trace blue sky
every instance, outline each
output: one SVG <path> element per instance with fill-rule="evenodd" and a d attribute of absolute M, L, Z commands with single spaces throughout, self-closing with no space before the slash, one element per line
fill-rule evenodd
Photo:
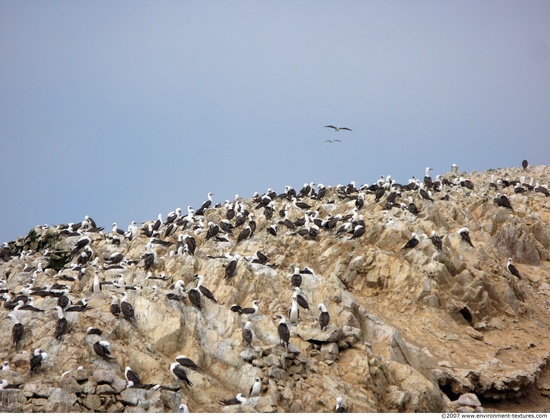
<path fill-rule="evenodd" d="M 281 193 L 287 184 L 298 188 L 310 181 L 327 185 L 372 183 L 383 174 L 404 182 L 413 175 L 423 176 L 426 165 L 434 168 L 432 175 L 446 173 L 453 162 L 468 171 L 519 165 L 525 157 L 532 165 L 550 163 L 550 3 L 546 1 L 216 1 L 45 1 L 1 0 L 0 5 L 0 175 L 3 183 L 0 210 L 0 243 L 25 235 L 34 225 L 79 222 L 88 214 L 109 231 L 114 221 L 124 228 L 133 220 L 142 222 L 178 208 L 199 207 L 211 191 L 216 202 L 265 191 L 270 187 Z M 354 131 L 333 133 L 326 124 L 351 127 Z M 324 143 L 337 137 L 342 143 Z"/>

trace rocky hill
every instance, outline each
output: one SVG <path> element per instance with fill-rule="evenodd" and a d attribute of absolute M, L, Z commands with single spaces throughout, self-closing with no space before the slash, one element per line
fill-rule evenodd
<path fill-rule="evenodd" d="M 267 194 L 174 214 L 124 231 L 101 231 L 90 218 L 67 226 L 35 227 L 27 236 L 2 246 L 0 268 L 1 283 L 0 358 L 7 363 L 0 376 L 11 387 L 0 390 L 0 412 L 175 412 L 187 409 L 192 412 L 334 412 L 339 397 L 347 412 L 469 412 L 513 409 L 508 401 L 515 400 L 523 411 L 548 411 L 550 391 L 549 355 L 550 237 L 550 201 L 544 186 L 550 180 L 550 167 L 536 166 L 469 173 L 449 172 L 440 178 L 399 184 L 388 178 L 371 185 L 326 187 L 318 184 Z M 280 314 L 286 317 L 290 337 L 287 345 L 279 331 Z M 119 315 L 110 311 L 113 299 L 130 303 Z M 182 354 L 197 363 L 199 370 L 175 362 Z M 331 317 L 322 330 L 320 303 Z M 261 386 L 258 396 L 248 394 L 257 377 Z M 521 276 L 514 276 L 507 266 L 509 257 Z M 200 278 L 217 302 L 206 297 L 208 291 L 199 289 Z M 124 376 L 127 366 L 136 374 Z M 298 305 L 304 298 L 310 309 Z M 432 231 L 442 240 L 432 240 Z"/>

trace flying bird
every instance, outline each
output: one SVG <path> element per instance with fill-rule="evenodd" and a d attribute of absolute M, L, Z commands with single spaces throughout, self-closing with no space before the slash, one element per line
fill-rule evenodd
<path fill-rule="evenodd" d="M 323 142 L 327 142 L 331 143 L 336 142 L 343 142 L 340 140 L 334 139 L 336 140 L 326 140 Z"/>
<path fill-rule="evenodd" d="M 336 131 L 345 130 L 352 131 L 352 130 L 346 127 L 337 127 L 333 125 L 328 125 L 323 127 L 326 127 L 331 128 L 335 130 Z"/>

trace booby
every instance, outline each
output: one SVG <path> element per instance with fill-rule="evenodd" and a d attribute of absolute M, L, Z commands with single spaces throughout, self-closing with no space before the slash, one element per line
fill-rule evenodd
<path fill-rule="evenodd" d="M 225 275 L 224 277 L 226 280 L 229 279 L 235 274 L 237 266 L 238 261 L 240 258 L 238 255 L 232 256 L 228 254 L 225 256 L 231 259 L 227 266 L 225 268 Z"/>
<path fill-rule="evenodd" d="M 299 315 L 299 310 L 297 300 L 297 296 L 293 294 L 291 307 L 289 309 L 289 320 L 291 324 L 296 324 L 298 323 Z"/>
<path fill-rule="evenodd" d="M 210 221 L 209 223 L 208 221 L 208 228 L 205 240 L 209 240 L 210 238 L 214 237 L 218 234 L 220 230 L 219 226 L 214 223 L 215 222 Z"/>
<path fill-rule="evenodd" d="M 201 308 L 201 294 L 198 288 L 193 288 L 188 292 L 188 296 L 189 300 L 196 308 L 200 310 Z"/>
<path fill-rule="evenodd" d="M 327 326 L 328 326 L 330 320 L 330 316 L 324 304 L 319 304 L 318 307 L 321 312 L 319 319 L 319 321 L 320 327 L 322 331 L 325 331 Z"/>
<path fill-rule="evenodd" d="M 174 377 L 176 381 L 181 380 L 187 385 L 191 387 L 192 386 L 193 386 L 192 382 L 189 380 L 185 371 L 181 365 L 177 362 L 173 362 L 170 367 L 170 371 L 173 377 Z"/>
<path fill-rule="evenodd" d="M 226 399 L 222 400 L 221 399 L 219 403 L 224 406 L 237 405 L 246 404 L 247 400 L 245 397 L 243 397 L 242 393 L 238 393 L 235 398 L 231 399 Z"/>
<path fill-rule="evenodd" d="M 121 300 L 120 305 L 121 311 L 125 318 L 130 319 L 128 320 L 134 321 L 135 319 L 134 312 L 134 308 L 128 301 L 127 303 L 128 297 L 128 293 L 126 292 L 122 292 L 123 296 Z"/>
<path fill-rule="evenodd" d="M 499 195 L 501 194 L 496 194 L 498 195 L 494 198 L 494 202 L 500 207 L 509 208 L 507 209 L 513 210 L 513 208 L 509 199 L 505 194 Z"/>
<path fill-rule="evenodd" d="M 326 140 L 323 142 L 327 142 L 331 143 L 336 142 L 341 142 L 341 140 L 335 139 L 333 140 Z"/>
<path fill-rule="evenodd" d="M 64 315 L 62 307 L 58 306 L 54 307 L 57 311 L 58 318 L 55 329 L 54 335 L 57 340 L 61 339 L 61 336 L 66 333 L 68 328 L 68 324 L 66 319 Z"/>
<path fill-rule="evenodd" d="M 94 293 L 98 293 L 102 291 L 102 287 L 100 282 L 99 279 L 98 273 L 96 270 L 94 273 L 94 278 L 92 286 L 92 292 Z"/>
<path fill-rule="evenodd" d="M 114 294 L 111 298 L 112 298 L 112 301 L 110 307 L 110 312 L 116 317 L 118 317 L 120 315 L 121 311 L 118 299 Z"/>
<path fill-rule="evenodd" d="M 41 366 L 42 362 L 48 359 L 48 354 L 40 349 L 36 349 L 33 354 L 30 361 L 30 371 L 35 371 Z"/>
<path fill-rule="evenodd" d="M 133 385 L 138 385 L 142 384 L 142 383 L 138 375 L 134 372 L 133 372 L 129 366 L 126 366 L 124 374 L 127 381 L 129 382 L 133 382 Z"/>
<path fill-rule="evenodd" d="M 294 270 L 294 272 L 291 277 L 291 281 L 292 287 L 300 287 L 302 282 L 302 277 L 300 273 L 300 269 L 299 267 L 295 267 Z"/>
<path fill-rule="evenodd" d="M 212 199 L 213 193 L 208 192 L 208 199 L 205 201 L 203 203 L 199 209 L 194 213 L 197 215 L 204 215 L 205 210 L 209 208 L 210 207 L 212 203 Z"/>
<path fill-rule="evenodd" d="M 98 328 L 95 328 L 91 326 L 87 328 L 87 334 L 92 335 L 90 334 L 100 335 L 102 334 L 102 330 Z"/>
<path fill-rule="evenodd" d="M 243 314 L 249 314 L 247 315 L 257 314 L 259 310 L 259 308 L 257 304 L 259 302 L 256 300 L 255 299 L 252 303 L 253 308 L 241 308 L 240 312 Z"/>
<path fill-rule="evenodd" d="M 7 361 L 3 361 L 2 366 L 2 371 L 10 371 L 10 369 L 9 362 Z"/>
<path fill-rule="evenodd" d="M 347 411 L 345 407 L 343 405 L 343 399 L 342 397 L 338 397 L 336 400 L 335 412 L 338 413 L 347 413 Z"/>
<path fill-rule="evenodd" d="M 411 237 L 408 241 L 402 248 L 401 250 L 411 249 L 418 245 L 420 240 L 416 233 L 412 232 Z"/>
<path fill-rule="evenodd" d="M 285 347 L 286 348 L 288 348 L 289 344 L 290 335 L 290 331 L 287 324 L 286 325 L 286 320 L 284 316 L 280 315 L 275 316 L 280 319 L 278 325 L 278 333 L 281 341 Z"/>
<path fill-rule="evenodd" d="M 24 333 L 24 327 L 13 313 L 8 314 L 8 316 L 13 322 L 14 324 L 12 330 L 12 337 L 14 345 L 17 346 L 18 343 L 21 339 Z"/>
<path fill-rule="evenodd" d="M 189 410 L 187 405 L 183 403 L 181 403 L 178 408 L 178 412 L 181 413 L 189 413 Z"/>
<path fill-rule="evenodd" d="M 352 236 L 349 239 L 349 240 L 360 237 L 365 234 L 365 226 L 361 225 L 358 225 L 354 228 Z"/>
<path fill-rule="evenodd" d="M 6 379 L 2 379 L 0 382 L 0 390 L 15 389 L 19 389 L 24 385 L 22 384 L 9 384 L 9 383 Z"/>
<path fill-rule="evenodd" d="M 435 230 L 432 230 L 431 235 L 431 240 L 433 244 L 440 253 L 442 250 L 442 238 L 436 234 Z"/>
<path fill-rule="evenodd" d="M 342 130 L 345 130 L 352 131 L 352 130 L 346 127 L 339 127 L 332 125 L 326 125 L 328 126 L 323 126 L 326 127 L 331 128 L 335 130 L 335 132 Z"/>
<path fill-rule="evenodd" d="M 249 396 L 250 397 L 256 397 L 260 395 L 261 391 L 261 379 L 258 377 L 256 377 L 254 382 L 252 386 L 250 387 Z"/>
<path fill-rule="evenodd" d="M 527 169 L 529 164 L 527 160 L 523 160 L 522 162 L 522 166 L 525 171 Z"/>
<path fill-rule="evenodd" d="M 253 335 L 254 335 L 251 325 L 251 322 L 249 321 L 247 322 L 246 322 L 242 331 L 242 337 L 245 344 L 252 346 Z"/>
<path fill-rule="evenodd" d="M 175 293 L 168 293 L 166 298 L 177 301 L 182 301 L 184 298 L 183 292 L 182 288 L 186 286 L 183 280 L 177 280 L 174 286 L 174 289 Z"/>
<path fill-rule="evenodd" d="M 107 360 L 114 359 L 110 352 L 110 343 L 107 341 L 99 341 L 94 343 L 93 348 L 95 353 L 99 356 Z"/>
<path fill-rule="evenodd" d="M 510 273 L 520 279 L 522 279 L 521 275 L 518 269 L 517 268 L 513 263 L 513 259 L 511 258 L 509 258 L 507 264 L 507 268 Z"/>
<path fill-rule="evenodd" d="M 195 275 L 195 277 L 199 279 L 197 287 L 200 293 L 206 297 L 207 298 L 211 300 L 215 303 L 217 303 L 217 301 L 211 291 L 207 288 L 203 286 L 204 281 L 204 277 L 201 275 Z"/>
<path fill-rule="evenodd" d="M 184 355 L 180 355 L 175 358 L 176 363 L 177 362 L 182 366 L 191 369 L 195 371 L 202 371 L 200 367 L 192 360 Z"/>
<path fill-rule="evenodd" d="M 307 301 L 303 295 L 300 288 L 298 287 L 294 287 L 295 293 L 294 291 L 294 295 L 296 295 L 298 305 L 305 309 L 309 310 L 309 306 Z"/>
<path fill-rule="evenodd" d="M 463 241 L 467 243 L 472 247 L 474 247 L 474 245 L 473 245 L 469 235 L 469 229 L 465 227 L 462 228 L 457 231 Z"/>

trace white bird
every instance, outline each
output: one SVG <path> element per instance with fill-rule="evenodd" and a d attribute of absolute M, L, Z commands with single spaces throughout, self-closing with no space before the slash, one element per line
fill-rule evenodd
<path fill-rule="evenodd" d="M 258 376 L 257 378 L 256 376 L 254 384 L 250 387 L 249 397 L 256 397 L 260 395 L 261 391 L 261 380 Z"/>

